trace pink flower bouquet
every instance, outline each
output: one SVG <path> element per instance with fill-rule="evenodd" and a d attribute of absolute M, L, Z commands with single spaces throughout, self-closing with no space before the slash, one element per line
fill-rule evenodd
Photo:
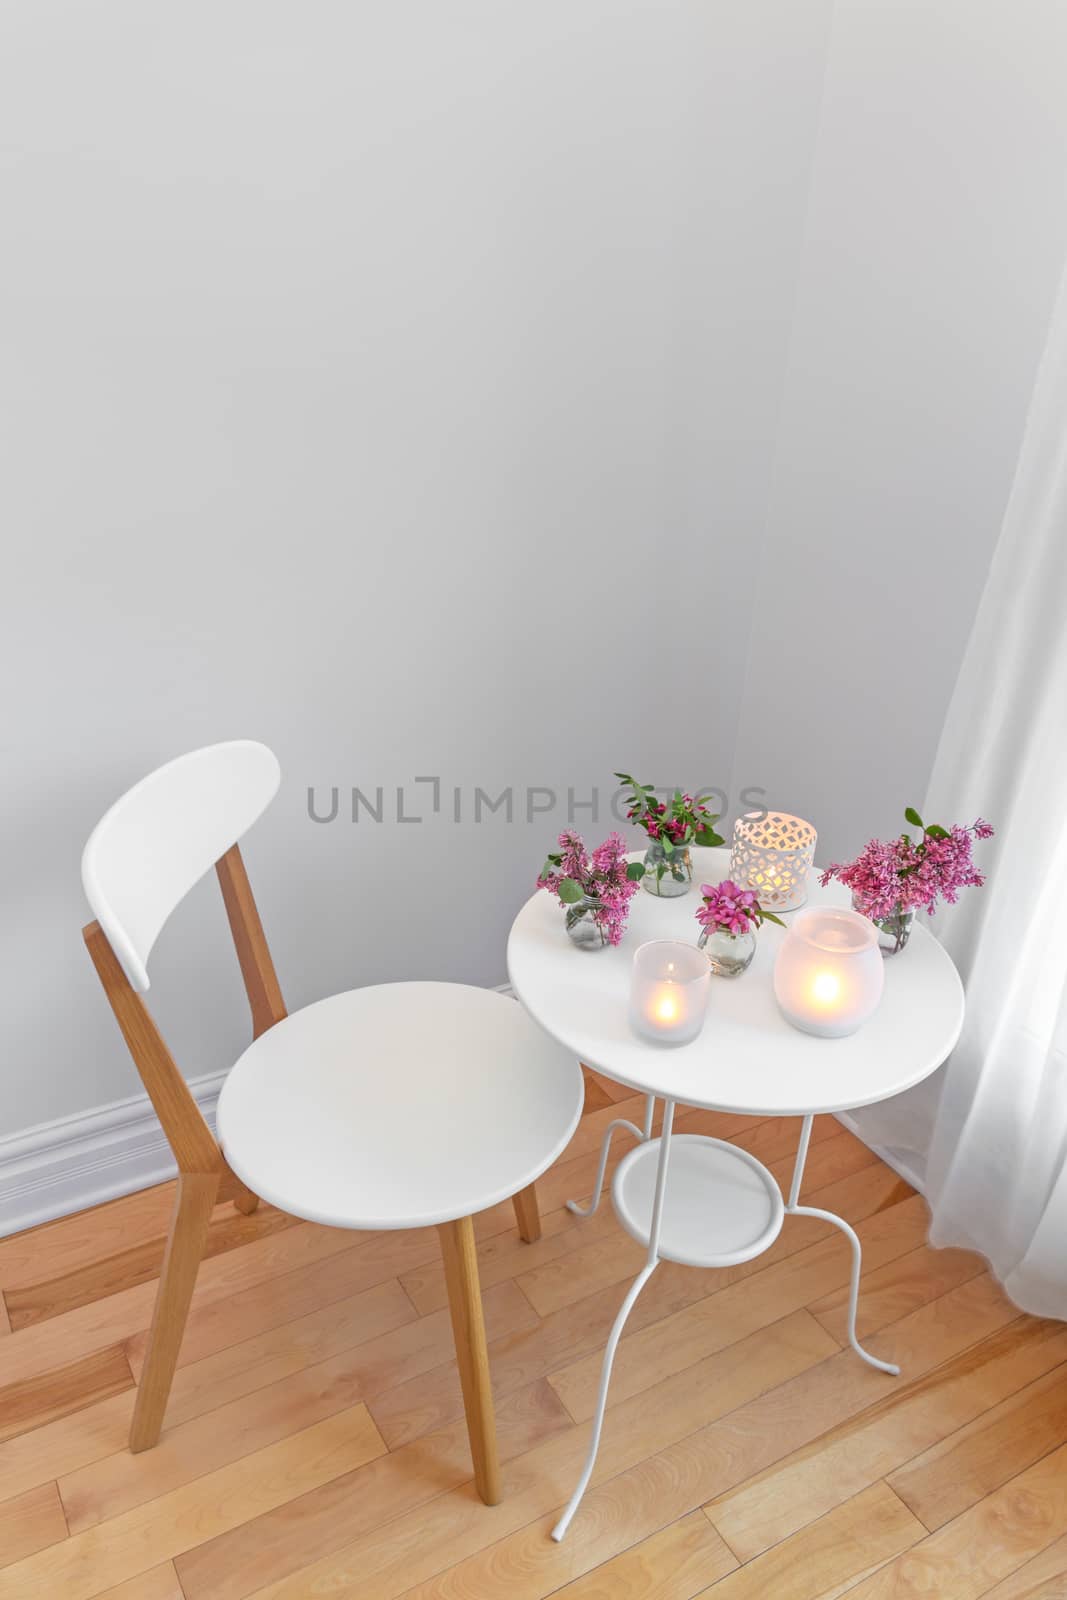
<path fill-rule="evenodd" d="M 756 931 L 765 920 L 784 926 L 779 917 L 761 907 L 754 891 L 743 888 L 731 880 L 725 880 L 715 886 L 701 885 L 702 903 L 694 915 L 708 933 L 718 931 L 735 936 Z"/>
<path fill-rule="evenodd" d="M 906 822 L 922 831 L 917 843 L 907 831 L 891 841 L 872 839 L 854 861 L 845 864 L 833 863 L 820 875 L 823 886 L 836 878 L 852 890 L 854 908 L 875 922 L 890 942 L 882 942 L 883 953 L 888 954 L 905 947 L 916 910 L 924 909 L 932 916 L 940 900 L 954 904 L 962 887 L 984 885 L 985 877 L 972 860 L 972 842 L 993 837 L 992 825 L 980 818 L 970 826 L 925 825 L 915 808 L 905 810 Z"/>
<path fill-rule="evenodd" d="M 743 973 L 752 961 L 756 947 L 755 933 L 765 920 L 782 925 L 781 919 L 761 906 L 754 891 L 743 887 L 728 879 L 714 886 L 706 884 L 701 886 L 702 902 L 695 914 L 702 927 L 697 946 L 706 952 L 713 972 L 720 976 L 734 977 Z"/>
<path fill-rule="evenodd" d="M 566 912 L 566 929 L 579 946 L 590 948 L 619 944 L 627 923 L 631 898 L 636 890 L 639 865 L 627 863 L 625 841 L 619 833 L 613 833 L 589 854 L 581 836 L 572 830 L 565 830 L 558 836 L 559 852 L 549 854 L 536 883 L 556 895 Z"/>

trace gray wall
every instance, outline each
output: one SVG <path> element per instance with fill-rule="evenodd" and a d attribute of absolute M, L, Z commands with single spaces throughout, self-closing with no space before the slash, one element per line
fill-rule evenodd
<path fill-rule="evenodd" d="M 768 512 L 734 763 L 735 781 L 756 773 L 775 802 L 817 821 L 822 859 L 852 855 L 873 832 L 890 836 L 902 826 L 905 804 L 921 806 L 943 718 L 1005 506 L 1039 357 L 1067 250 L 1067 7 L 1044 0 L 1007 5 L 961 0 L 839 0 L 831 35 Z"/>
<path fill-rule="evenodd" d="M 43 0 L 0 17 L 3 501 L 10 558 L 3 627 L 8 777 L 4 797 L 4 1133 L 129 1094 L 137 1085 L 80 944 L 79 850 L 96 817 L 129 782 L 174 753 L 235 734 L 266 739 L 286 771 L 282 795 L 248 841 L 247 856 L 290 1006 L 346 985 L 411 975 L 501 981 L 505 930 L 565 812 L 525 821 L 526 785 L 587 793 L 623 764 L 662 780 L 765 785 L 844 849 L 920 792 L 1003 502 L 1063 245 L 1067 114 L 1051 93 L 1063 60 L 1063 26 L 1052 4 L 963 6 L 673 0 L 331 4 L 199 3 L 163 12 L 121 0 L 89 8 Z M 191 1076 L 226 1065 L 248 1034 L 217 894 L 203 883 L 162 935 L 153 968 L 152 1005 Z M 417 825 L 309 821 L 306 788 L 394 786 L 440 774 L 444 809 Z M 475 786 L 516 789 L 518 816 L 469 821 Z M 938 602 L 916 601 L 918 562 L 944 564 Z M 455 784 L 468 821 L 450 821 Z"/>

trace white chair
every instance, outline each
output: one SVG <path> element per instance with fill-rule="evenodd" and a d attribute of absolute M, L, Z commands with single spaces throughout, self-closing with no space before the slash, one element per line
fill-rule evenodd
<path fill-rule="evenodd" d="M 213 1206 L 223 1181 L 241 1211 L 252 1212 L 261 1197 L 303 1219 L 356 1230 L 438 1226 L 477 1489 L 488 1505 L 500 1499 L 499 1473 L 472 1215 L 513 1196 L 520 1234 L 531 1241 L 540 1231 L 534 1182 L 567 1145 L 580 1115 L 584 1090 L 577 1062 L 538 1028 L 515 1001 L 485 989 L 435 982 L 396 982 L 342 993 L 287 1015 L 237 841 L 266 808 L 280 785 L 280 766 L 270 749 L 253 741 L 233 741 L 197 750 L 156 770 L 121 797 L 96 826 L 83 853 L 83 884 L 96 920 L 83 929 L 88 950 L 179 1166 L 177 1198 L 129 1440 L 134 1452 L 157 1443 Z M 230 1071 L 219 1101 L 217 1143 L 145 1006 L 150 951 L 169 914 L 213 863 L 216 868 L 252 1013 L 253 1042 Z"/>

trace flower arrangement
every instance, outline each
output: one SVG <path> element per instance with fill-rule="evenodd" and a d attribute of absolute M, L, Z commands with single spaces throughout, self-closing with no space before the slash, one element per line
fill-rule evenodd
<path fill-rule="evenodd" d="M 823 886 L 835 878 L 852 890 L 854 907 L 873 921 L 896 942 L 881 947 L 886 954 L 906 945 L 914 912 L 923 907 L 932 916 L 940 899 L 954 904 L 962 887 L 984 885 L 985 878 L 972 861 L 972 842 L 992 837 L 995 829 L 981 817 L 969 826 L 953 825 L 949 830 L 937 824 L 925 825 L 915 808 L 906 808 L 905 821 L 922 831 L 917 843 L 907 831 L 891 841 L 872 839 L 852 863 L 833 863 L 820 875 Z"/>
<path fill-rule="evenodd" d="M 721 846 L 725 840 L 715 832 L 713 825 L 718 819 L 719 813 L 712 813 L 703 802 L 676 789 L 669 803 L 655 799 L 654 786 L 639 783 L 632 776 L 618 772 L 614 775 L 631 793 L 627 814 L 628 819 L 644 830 L 650 840 L 662 844 L 668 856 L 675 847 L 693 843 L 703 847 Z"/>
<path fill-rule="evenodd" d="M 649 842 L 644 862 L 634 876 L 642 879 L 645 889 L 658 896 L 672 897 L 687 892 L 692 879 L 692 864 L 689 845 L 714 846 L 724 843 L 712 825 L 718 818 L 702 801 L 678 789 L 669 801 L 657 800 L 652 785 L 642 784 L 629 775 L 617 772 L 615 776 L 630 790 L 628 818 L 644 830 Z"/>
<path fill-rule="evenodd" d="M 761 906 L 754 891 L 743 888 L 728 878 L 715 886 L 701 885 L 702 902 L 695 915 L 706 932 L 723 932 L 735 936 L 756 931 L 765 920 L 784 926 L 781 918 Z"/>
<path fill-rule="evenodd" d="M 590 853 L 579 833 L 565 829 L 558 837 L 559 851 L 549 854 L 537 880 L 537 886 L 555 894 L 568 913 L 567 926 L 572 935 L 579 918 L 588 913 L 588 919 L 599 933 L 599 944 L 618 945 L 626 927 L 630 901 L 637 888 L 637 881 L 641 873 L 640 864 L 627 862 L 625 841 L 619 833 L 613 833 Z M 582 901 L 589 903 L 578 909 Z"/>

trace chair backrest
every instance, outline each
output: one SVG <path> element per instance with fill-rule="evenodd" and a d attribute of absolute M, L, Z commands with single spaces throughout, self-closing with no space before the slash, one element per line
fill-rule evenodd
<path fill-rule="evenodd" d="M 218 1174 L 228 1169 L 187 1083 L 161 1037 L 141 995 L 149 988 L 147 961 L 158 934 L 174 908 L 213 865 L 216 870 L 251 1011 L 254 1037 L 285 1018 L 285 1007 L 237 840 L 257 819 L 279 789 L 279 763 L 268 747 L 253 741 L 232 741 L 196 750 L 154 771 L 122 796 L 101 819 L 85 847 L 82 864 L 83 885 L 96 919 L 83 929 L 83 937 L 114 1014 L 183 1174 Z M 253 1209 L 256 1199 L 235 1179 L 240 1210 Z"/>
<path fill-rule="evenodd" d="M 278 760 L 269 748 L 253 740 L 236 740 L 201 748 L 176 759 L 150 773 L 115 802 L 93 830 L 82 857 L 82 884 L 92 910 L 133 989 L 142 994 L 149 989 L 148 957 L 168 917 L 193 886 L 231 848 L 263 812 L 278 790 L 281 775 Z"/>

